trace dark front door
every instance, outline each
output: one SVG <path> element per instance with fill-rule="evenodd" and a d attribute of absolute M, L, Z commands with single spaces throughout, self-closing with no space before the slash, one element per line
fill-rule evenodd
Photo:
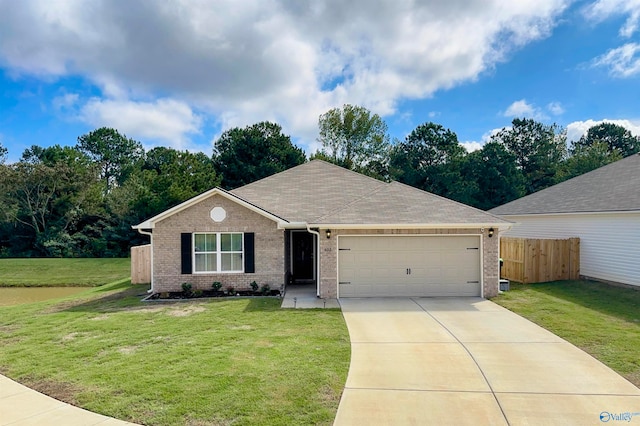
<path fill-rule="evenodd" d="M 292 273 L 295 281 L 308 280 L 314 280 L 314 266 L 315 252 L 314 235 L 306 232 L 294 232 L 291 233 L 292 237 L 291 243 L 292 255 Z"/>

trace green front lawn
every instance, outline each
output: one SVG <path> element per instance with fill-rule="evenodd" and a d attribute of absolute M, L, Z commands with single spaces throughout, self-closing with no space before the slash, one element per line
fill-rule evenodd
<path fill-rule="evenodd" d="M 0 286 L 96 286 L 131 276 L 130 275 L 130 258 L 107 258 L 103 259 L 91 258 L 71 259 L 19 258 L 14 259 L 0 259 Z"/>
<path fill-rule="evenodd" d="M 251 425 L 332 424 L 349 367 L 350 349 L 348 332 L 339 310 L 281 310 L 279 298 L 260 298 L 168 303 L 144 303 L 139 300 L 148 287 L 134 286 L 123 280 L 63 300 L 0 308 L 0 372 L 26 385 L 89 410 L 129 421 L 151 425 L 191 424 L 196 425 Z"/>
<path fill-rule="evenodd" d="M 610 367 L 640 388 L 640 291 L 632 289 L 616 287 L 600 283 L 587 281 L 565 281 L 549 283 L 524 285 L 511 283 L 511 289 L 492 300 L 549 330 L 584 350 Z"/>

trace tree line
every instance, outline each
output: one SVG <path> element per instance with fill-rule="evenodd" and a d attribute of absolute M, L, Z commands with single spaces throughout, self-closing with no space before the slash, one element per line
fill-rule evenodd
<path fill-rule="evenodd" d="M 0 144 L 0 257 L 126 257 L 132 245 L 143 244 L 148 240 L 132 230 L 132 226 L 215 186 L 232 189 L 306 162 L 306 155 L 276 123 L 261 122 L 247 127 L 228 129 L 215 141 L 212 155 L 160 147 L 145 151 L 140 143 L 110 128 L 100 128 L 79 137 L 73 146 L 33 146 L 24 151 L 19 161 L 10 164 L 6 162 L 7 150 Z M 529 119 L 517 119 L 492 137 L 480 150 L 467 153 L 454 132 L 437 123 L 427 122 L 418 126 L 402 140 L 391 140 L 385 123 L 379 116 L 360 106 L 345 105 L 319 116 L 319 141 L 322 148 L 309 158 L 319 158 L 382 180 L 395 180 L 485 210 L 534 192 L 640 151 L 640 139 L 621 126 L 605 122 L 593 127 L 579 140 L 567 147 L 566 132 L 557 125 L 548 125 Z"/>

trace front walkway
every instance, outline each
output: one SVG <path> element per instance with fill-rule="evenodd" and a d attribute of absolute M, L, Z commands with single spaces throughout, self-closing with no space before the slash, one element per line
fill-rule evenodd
<path fill-rule="evenodd" d="M 583 351 L 535 324 L 489 301 L 478 298 L 400 298 L 396 299 L 341 299 L 342 310 L 349 330 L 352 350 L 350 369 L 334 425 L 418 425 L 427 424 L 450 425 L 597 425 L 611 420 L 610 424 L 640 424 L 640 389 Z M 615 416 L 626 413 L 631 416 L 629 421 L 617 421 Z"/>
<path fill-rule="evenodd" d="M 322 299 L 317 297 L 316 288 L 316 284 L 291 284 L 286 287 L 285 293 L 281 307 L 286 308 L 308 309 L 315 308 L 341 308 L 337 300 L 338 299 Z"/>
<path fill-rule="evenodd" d="M 0 374 L 0 426 L 10 425 L 14 426 L 39 425 L 60 425 L 71 426 L 75 425 L 82 426 L 96 425 L 105 426 L 121 426 L 134 424 L 112 418 L 91 412 L 54 399 L 24 386 Z"/>

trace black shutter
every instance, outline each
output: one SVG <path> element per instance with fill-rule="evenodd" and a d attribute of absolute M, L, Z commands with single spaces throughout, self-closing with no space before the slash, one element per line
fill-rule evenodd
<path fill-rule="evenodd" d="M 255 243 L 254 245 L 255 237 L 255 233 L 244 233 L 244 273 L 255 273 Z"/>
<path fill-rule="evenodd" d="M 181 233 L 181 274 L 192 274 L 192 233 Z"/>

